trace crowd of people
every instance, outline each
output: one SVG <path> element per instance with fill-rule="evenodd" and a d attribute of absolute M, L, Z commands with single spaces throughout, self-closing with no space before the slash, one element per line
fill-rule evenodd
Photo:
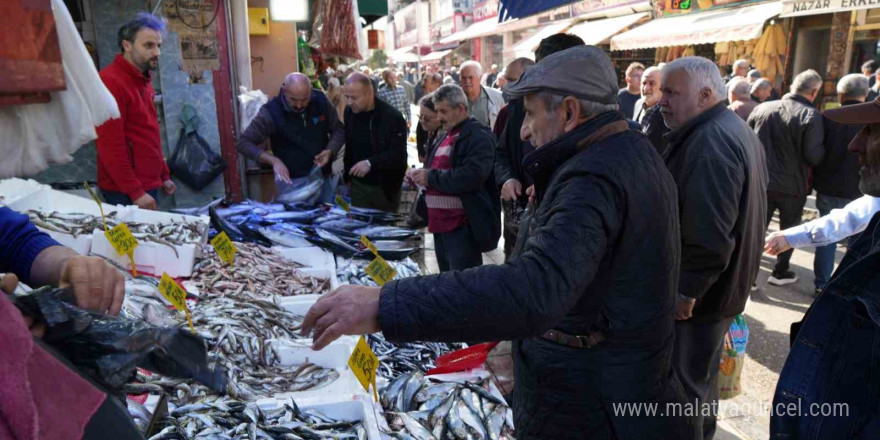
<path fill-rule="evenodd" d="M 572 35 L 557 34 L 540 41 L 534 59 L 514 59 L 500 72 L 469 61 L 447 72 L 383 71 L 380 80 L 367 69 L 328 75 L 326 93 L 316 90 L 306 75 L 291 73 L 238 140 L 241 154 L 272 167 L 278 181 L 291 182 L 318 166 L 330 174 L 337 159 L 354 205 L 397 212 L 404 180 L 423 191 L 420 216 L 433 236 L 440 274 L 395 280 L 381 287 L 343 286 L 319 299 L 305 317 L 302 330 L 319 350 L 341 335 L 382 332 L 389 341 L 512 341 L 516 383 L 512 397 L 517 439 L 711 439 L 715 435 L 719 363 L 727 331 L 757 285 L 762 251 L 778 257 L 768 282 L 782 286 L 797 280 L 789 264 L 793 246 L 823 245 L 815 260 L 816 299 L 802 322 L 792 327 L 792 346 L 777 386 L 770 428 L 771 438 L 880 438 L 880 424 L 876 342 L 880 333 L 880 244 L 874 239 L 880 227 L 880 100 L 869 100 L 874 65 L 838 81 L 839 108 L 820 112 L 816 105 L 824 80 L 812 69 L 796 74 L 788 94 L 775 98 L 773 84 L 740 59 L 726 81 L 712 60 L 689 56 L 658 66 L 628 65 L 622 90 L 608 54 Z M 120 56 L 100 74 L 121 106 L 123 118 L 98 130 L 99 184 L 106 199 L 153 209 L 158 189 L 173 193 L 175 186 L 155 155 L 159 134 L 149 78 L 158 61 L 162 24 L 143 17 L 125 25 L 119 35 Z M 36 285 L 71 285 L 79 305 L 101 312 L 118 314 L 123 296 L 121 275 L 100 259 L 77 256 L 36 230 L 25 216 L 0 207 L 0 268 Z M 2 363 L 3 376 L 31 384 L 57 384 L 56 395 L 80 395 L 90 400 L 75 419 L 77 433 L 102 427 L 95 422 L 111 400 L 49 357 L 39 344 L 29 344 L 29 330 L 39 336 L 39 324 L 19 315 L 5 297 L 0 298 L 4 337 L 19 338 L 21 364 Z M 51 417 L 45 392 L 25 403 L 30 422 L 0 429 L 30 429 Z M 829 415 L 777 409 L 844 402 L 849 412 Z M 422 168 L 407 169 L 407 137 L 415 122 Z M 807 194 L 815 188 L 821 219 L 799 226 Z M 481 253 L 494 249 L 504 234 L 506 263 L 483 266 Z M 850 239 L 846 257 L 833 275 L 835 241 Z M 621 404 L 659 404 L 654 415 L 619 409 Z M 778 209 L 782 230 L 764 239 L 771 218 Z M 17 280 L 4 277 L 0 288 L 11 293 Z M 420 105 L 418 123 L 409 111 L 414 101 Z M 667 414 L 670 405 L 695 407 Z M 323 199 L 339 190 L 329 186 Z"/>

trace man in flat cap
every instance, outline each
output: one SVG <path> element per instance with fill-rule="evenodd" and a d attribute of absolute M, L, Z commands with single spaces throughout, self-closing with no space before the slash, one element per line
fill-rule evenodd
<path fill-rule="evenodd" d="M 679 231 L 674 181 L 653 146 L 640 134 L 631 130 L 618 110 L 616 74 L 607 55 L 595 46 L 579 46 L 550 55 L 528 70 L 508 90 L 511 95 L 524 98 L 526 115 L 521 134 L 538 148 L 523 158 L 535 184 L 532 213 L 521 226 L 515 256 L 508 263 L 388 282 L 382 287 L 343 286 L 322 298 L 309 310 L 302 333 L 312 333 L 318 350 L 342 335 L 381 332 L 392 341 L 483 341 L 514 340 L 515 388 L 513 401 L 517 439 L 693 439 L 696 433 L 691 418 L 668 409 L 684 403 L 683 389 L 672 373 L 670 362 L 679 254 Z M 656 415 L 637 414 L 625 408 L 650 404 L 660 405 Z"/>

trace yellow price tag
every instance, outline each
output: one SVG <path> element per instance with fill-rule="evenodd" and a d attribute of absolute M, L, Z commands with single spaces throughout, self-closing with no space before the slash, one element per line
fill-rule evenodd
<path fill-rule="evenodd" d="M 376 257 L 380 257 L 378 250 L 375 246 L 366 236 L 362 235 L 361 236 L 360 240 Z"/>
<path fill-rule="evenodd" d="M 379 361 L 377 357 L 366 342 L 365 338 L 361 336 L 358 341 L 354 350 L 348 362 L 350 368 L 366 391 L 368 392 L 371 384 L 373 387 L 374 400 L 378 401 L 378 396 L 376 388 L 376 372 L 379 365 Z"/>
<path fill-rule="evenodd" d="M 191 318 L 191 316 L 185 301 L 186 297 L 186 291 L 172 278 L 164 271 L 159 284 L 159 289 L 163 296 L 171 302 L 174 306 L 176 308 L 185 312 L 190 327 L 192 332 L 195 333 Z"/>
<path fill-rule="evenodd" d="M 339 194 L 335 198 L 335 203 L 339 206 L 345 211 L 350 213 L 350 207 L 349 203 L 344 200 Z"/>
<path fill-rule="evenodd" d="M 133 236 L 125 223 L 120 223 L 108 231 L 105 227 L 105 235 L 117 252 L 121 255 L 128 255 L 131 263 L 133 276 L 137 277 L 136 265 L 133 258 L 133 253 L 138 244 L 137 239 Z"/>
<path fill-rule="evenodd" d="M 233 243 L 225 232 L 222 232 L 213 238 L 211 242 L 212 245 L 222 260 L 232 266 L 237 249 Z"/>
<path fill-rule="evenodd" d="M 381 256 L 377 256 L 365 269 L 365 271 L 379 286 L 383 286 L 386 283 L 394 279 L 396 275 L 396 270 L 385 261 Z"/>

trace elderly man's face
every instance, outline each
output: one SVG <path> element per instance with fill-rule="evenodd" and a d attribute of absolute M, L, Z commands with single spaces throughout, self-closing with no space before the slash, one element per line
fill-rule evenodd
<path fill-rule="evenodd" d="M 672 130 L 682 127 L 689 121 L 700 114 L 705 106 L 702 100 L 706 98 L 701 96 L 702 92 L 698 87 L 694 86 L 686 71 L 681 69 L 663 73 L 661 92 L 662 90 L 662 97 L 659 102 L 661 112 L 666 126 Z"/>
<path fill-rule="evenodd" d="M 520 135 L 524 141 L 528 141 L 537 148 L 544 146 L 563 135 L 565 132 L 565 118 L 560 113 L 561 108 L 554 110 L 548 110 L 546 103 L 543 98 L 536 94 L 525 95 L 524 101 L 525 117 L 523 122 Z"/>
<path fill-rule="evenodd" d="M 743 77 L 747 76 L 749 69 L 749 64 L 746 64 L 735 67 L 734 72 L 734 76 L 738 76 Z"/>
<path fill-rule="evenodd" d="M 434 103 L 437 114 L 438 120 L 443 129 L 449 131 L 468 117 L 467 108 L 463 105 L 451 106 L 449 102 L 443 100 Z"/>
<path fill-rule="evenodd" d="M 357 82 L 349 83 L 344 86 L 344 92 L 346 99 L 346 103 L 353 113 L 360 113 L 368 109 L 371 105 L 374 98 L 370 88 Z"/>
<path fill-rule="evenodd" d="M 753 95 L 758 99 L 758 102 L 763 102 L 767 100 L 771 95 L 772 89 L 772 87 L 765 87 L 755 90 L 755 91 Z"/>
<path fill-rule="evenodd" d="M 304 112 L 309 104 L 311 95 L 311 87 L 306 84 L 293 83 L 285 87 L 283 92 L 286 99 L 292 110 L 298 113 Z"/>
<path fill-rule="evenodd" d="M 386 70 L 383 74 L 383 79 L 388 86 L 388 87 L 392 89 L 396 89 L 397 84 L 397 80 L 396 76 L 393 72 L 387 71 Z"/>
<path fill-rule="evenodd" d="M 872 124 L 867 126 L 853 139 L 849 145 L 848 150 L 852 153 L 858 154 L 861 167 L 859 172 L 860 176 L 859 189 L 862 193 L 875 197 L 880 197 L 880 124 Z"/>
<path fill-rule="evenodd" d="M 655 70 L 646 75 L 643 75 L 641 85 L 641 94 L 644 99 L 644 103 L 647 108 L 653 107 L 658 103 L 662 96 L 662 93 L 660 89 L 661 75 L 660 71 Z"/>
<path fill-rule="evenodd" d="M 425 105 L 420 106 L 419 121 L 423 129 L 430 132 L 438 130 L 441 126 L 440 120 L 439 120 L 437 112 L 428 109 Z"/>
<path fill-rule="evenodd" d="M 477 98 L 480 92 L 480 79 L 476 67 L 470 66 L 461 70 L 460 81 L 461 86 L 470 100 L 473 101 Z"/>

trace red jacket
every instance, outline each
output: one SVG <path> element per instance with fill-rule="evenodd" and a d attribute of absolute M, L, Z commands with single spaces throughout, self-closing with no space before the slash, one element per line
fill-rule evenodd
<path fill-rule="evenodd" d="M 98 170 L 97 181 L 100 189 L 125 193 L 134 201 L 148 191 L 161 187 L 163 182 L 171 177 L 163 156 L 160 137 L 160 129 L 153 101 L 154 95 L 150 77 L 146 76 L 120 55 L 117 55 L 113 62 L 100 71 L 100 77 L 117 101 L 121 117 L 107 121 L 97 129 L 98 136 L 97 143 Z"/>

